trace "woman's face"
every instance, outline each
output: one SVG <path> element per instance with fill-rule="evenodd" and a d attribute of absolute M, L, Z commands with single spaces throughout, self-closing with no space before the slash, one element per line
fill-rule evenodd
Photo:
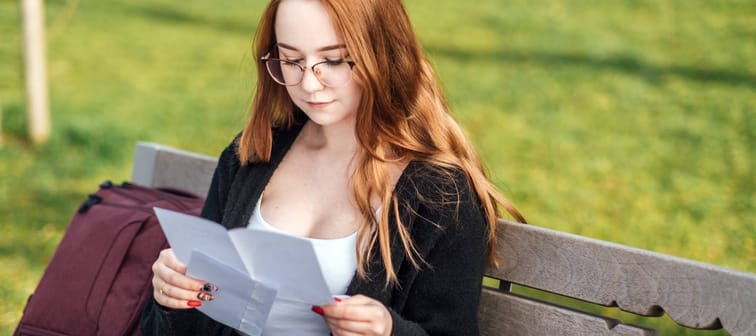
<path fill-rule="evenodd" d="M 325 61 L 351 60 L 342 39 L 335 30 L 329 14 L 321 2 L 317 0 L 285 0 L 280 2 L 274 27 L 278 46 L 278 57 L 296 62 L 306 68 L 303 79 L 299 84 L 286 87 L 293 102 L 306 113 L 310 120 L 322 126 L 350 123 L 354 123 L 362 91 L 356 80 L 352 78 L 345 84 L 334 87 L 324 85 L 311 69 L 314 64 Z"/>

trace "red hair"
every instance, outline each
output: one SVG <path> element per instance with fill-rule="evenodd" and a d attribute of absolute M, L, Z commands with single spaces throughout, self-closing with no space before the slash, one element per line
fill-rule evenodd
<path fill-rule="evenodd" d="M 416 160 L 429 162 L 437 166 L 456 168 L 464 171 L 482 206 L 488 225 L 489 260 L 495 265 L 496 221 L 499 215 L 497 206 L 501 205 L 515 219 L 525 223 L 524 218 L 501 194 L 485 175 L 480 160 L 458 124 L 448 112 L 448 107 L 435 75 L 421 48 L 401 0 L 320 0 L 329 13 L 337 32 L 343 39 L 350 56 L 357 65 L 354 69 L 355 78 L 363 90 L 356 122 L 356 134 L 359 144 L 356 169 L 352 181 L 354 198 L 364 220 L 360 228 L 357 251 L 367 251 L 358 255 L 358 275 L 366 276 L 365 267 L 376 244 L 387 273 L 387 281 L 396 282 L 396 272 L 391 263 L 389 227 L 389 211 L 381 211 L 379 218 L 375 218 L 370 202 L 371 196 L 379 196 L 382 208 L 398 210 L 398 202 L 394 196 L 388 175 L 389 167 L 395 163 Z M 239 154 L 242 164 L 250 162 L 267 162 L 270 158 L 273 127 L 291 128 L 299 111 L 294 105 L 283 86 L 276 83 L 266 73 L 264 63 L 257 62 L 258 79 L 250 119 L 242 135 L 239 146 Z M 276 42 L 274 28 L 277 9 L 281 0 L 273 0 L 266 9 L 259 24 L 255 42 L 255 57 L 258 59 L 266 54 Z M 399 236 L 410 262 L 418 268 L 423 259 L 416 252 L 410 235 L 398 216 L 398 211 L 394 211 Z M 374 231 L 371 223 L 377 223 Z"/>

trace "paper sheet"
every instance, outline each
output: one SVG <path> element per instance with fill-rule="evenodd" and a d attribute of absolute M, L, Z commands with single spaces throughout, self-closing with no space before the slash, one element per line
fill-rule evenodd
<path fill-rule="evenodd" d="M 244 273 L 249 274 L 242 260 L 228 235 L 228 231 L 221 225 L 206 219 L 169 210 L 155 207 L 154 210 L 166 237 L 178 260 L 188 265 L 193 250 L 198 250 Z"/>
<path fill-rule="evenodd" d="M 194 250 L 188 265 L 188 275 L 195 278 L 208 279 L 220 289 L 212 293 L 215 298 L 211 301 L 206 301 L 196 309 L 200 311 L 219 322 L 243 332 L 248 335 L 253 336 L 261 335 L 276 294 L 275 290 L 257 281 L 251 280 L 249 276 L 201 252 Z"/>
<path fill-rule="evenodd" d="M 159 208 L 154 208 L 161 226 L 178 259 L 187 265 L 189 275 L 212 283 L 219 287 L 215 300 L 205 303 L 198 309 L 218 321 L 252 335 L 264 325 L 256 322 L 262 314 L 266 317 L 274 298 L 309 305 L 321 305 L 331 303 L 332 297 L 324 278 L 311 242 L 303 238 L 273 232 L 242 228 L 238 228 L 228 231 L 222 226 L 206 219 Z M 238 315 L 243 310 L 247 317 Z"/>
<path fill-rule="evenodd" d="M 311 242 L 305 239 L 273 232 L 250 229 L 234 229 L 229 232 L 230 236 L 249 271 L 251 277 L 276 289 L 280 298 L 290 301 L 296 301 L 306 303 L 310 305 L 321 305 L 334 302 L 321 271 L 318 260 Z"/>

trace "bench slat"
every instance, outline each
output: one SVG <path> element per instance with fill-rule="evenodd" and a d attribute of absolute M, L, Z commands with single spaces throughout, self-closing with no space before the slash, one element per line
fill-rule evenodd
<path fill-rule="evenodd" d="M 673 320 L 684 326 L 699 329 L 717 329 L 723 326 L 731 335 L 756 335 L 756 275 L 594 239 L 533 226 L 500 220 L 498 257 L 501 262 L 499 269 L 490 268 L 487 272 L 488 276 L 607 306 L 617 306 L 622 310 L 638 314 L 656 316 L 666 311 Z"/>
<path fill-rule="evenodd" d="M 182 189 L 196 194 L 203 197 L 207 194 L 214 170 L 218 160 L 212 157 L 194 153 L 152 143 L 140 142 L 136 145 L 131 181 L 138 184 L 155 187 L 170 187 Z"/>
<path fill-rule="evenodd" d="M 481 336 L 508 335 L 518 336 L 543 335 L 603 335 L 644 336 L 657 335 L 656 331 L 631 325 L 623 324 L 618 320 L 594 315 L 522 297 L 516 294 L 500 292 L 485 288 L 482 294 L 479 314 L 481 332 Z"/>

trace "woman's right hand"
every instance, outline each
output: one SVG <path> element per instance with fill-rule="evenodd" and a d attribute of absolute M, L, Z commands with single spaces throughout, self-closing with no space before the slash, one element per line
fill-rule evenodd
<path fill-rule="evenodd" d="M 201 306 L 201 299 L 205 300 L 212 299 L 212 296 L 208 297 L 206 293 L 202 290 L 206 282 L 186 276 L 187 267 L 177 259 L 173 251 L 169 248 L 161 251 L 159 256 L 152 267 L 154 275 L 152 281 L 153 289 L 153 294 L 156 302 L 165 307 L 175 309 L 187 309 Z"/>

